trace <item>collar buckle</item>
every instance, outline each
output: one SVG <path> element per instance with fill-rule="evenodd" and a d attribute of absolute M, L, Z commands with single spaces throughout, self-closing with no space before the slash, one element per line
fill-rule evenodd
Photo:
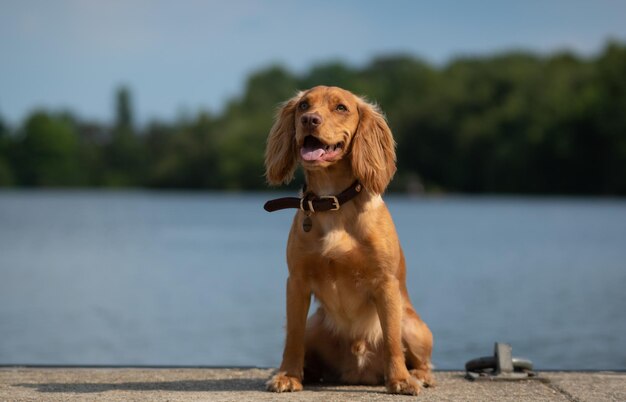
<path fill-rule="evenodd" d="M 323 199 L 331 199 L 332 201 L 332 208 L 329 210 L 333 211 L 336 211 L 340 209 L 340 205 L 339 201 L 336 196 L 321 196 L 318 198 Z"/>

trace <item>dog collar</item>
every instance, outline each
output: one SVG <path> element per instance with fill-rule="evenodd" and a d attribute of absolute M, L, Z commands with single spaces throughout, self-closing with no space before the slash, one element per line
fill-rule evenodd
<path fill-rule="evenodd" d="M 264 208 L 267 212 L 272 212 L 283 209 L 294 208 L 310 213 L 339 210 L 341 206 L 351 200 L 362 191 L 362 185 L 356 180 L 351 186 L 336 196 L 317 196 L 311 192 L 307 192 L 305 187 L 302 197 L 287 197 L 270 200 L 265 203 Z"/>

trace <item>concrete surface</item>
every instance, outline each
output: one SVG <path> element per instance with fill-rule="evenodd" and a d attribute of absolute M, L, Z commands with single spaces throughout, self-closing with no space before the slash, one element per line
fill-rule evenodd
<path fill-rule="evenodd" d="M 107 401 L 165 400 L 172 401 L 405 401 L 413 400 L 430 401 L 626 401 L 626 372 L 540 372 L 538 379 L 513 382 L 470 382 L 464 379 L 462 372 L 436 372 L 437 387 L 422 390 L 418 397 L 385 394 L 384 387 L 348 386 L 305 386 L 305 390 L 297 393 L 277 394 L 264 392 L 264 383 L 274 370 L 253 368 L 249 369 L 181 368 L 62 368 L 4 367 L 0 370 L 0 401 L 71 401 L 76 400 Z"/>

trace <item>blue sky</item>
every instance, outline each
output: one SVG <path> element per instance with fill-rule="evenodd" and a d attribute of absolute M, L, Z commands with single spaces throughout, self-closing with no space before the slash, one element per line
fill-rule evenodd
<path fill-rule="evenodd" d="M 435 64 L 442 64 L 459 55 L 482 55 L 512 49 L 528 50 L 543 54 L 557 50 L 572 50 L 584 56 L 591 56 L 601 51 L 608 38 L 626 41 L 626 2 L 617 0 L 523 1 L 343 1 L 182 0 L 178 1 L 143 0 L 0 0 L 0 116 L 14 126 L 35 108 L 70 109 L 82 118 L 106 121 L 113 116 L 113 93 L 120 84 L 128 85 L 132 91 L 136 115 L 140 123 L 156 118 L 170 120 L 181 114 L 206 109 L 218 114 L 226 101 L 241 94 L 249 73 L 272 64 L 281 64 L 296 72 L 305 71 L 313 65 L 338 59 L 354 65 L 363 65 L 377 55 L 399 53 L 413 54 Z"/>

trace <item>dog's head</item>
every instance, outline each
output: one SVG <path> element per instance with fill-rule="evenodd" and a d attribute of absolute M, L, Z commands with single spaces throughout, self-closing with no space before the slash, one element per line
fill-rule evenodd
<path fill-rule="evenodd" d="M 265 156 L 266 176 L 269 183 L 275 185 L 291 181 L 298 161 L 307 170 L 325 169 L 348 157 L 353 174 L 366 188 L 375 193 L 383 193 L 395 172 L 395 144 L 390 130 L 383 116 L 377 107 L 348 91 L 335 87 L 318 86 L 306 91 L 300 92 L 281 106 L 268 138 Z"/>

